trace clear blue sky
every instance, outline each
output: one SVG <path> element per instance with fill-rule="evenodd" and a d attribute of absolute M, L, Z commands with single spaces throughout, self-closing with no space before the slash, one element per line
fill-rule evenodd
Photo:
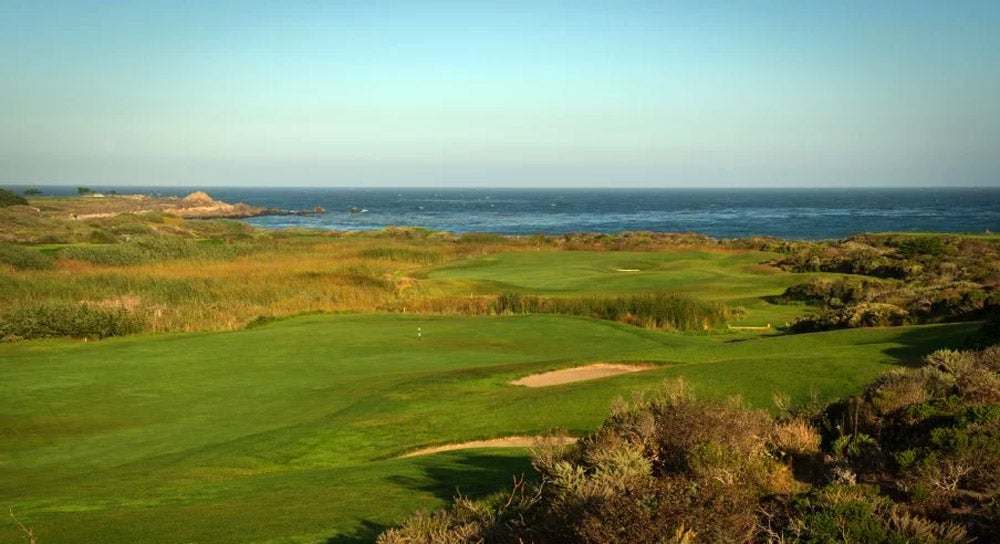
<path fill-rule="evenodd" d="M 273 1 L 0 1 L 0 184 L 446 186 L 947 186 L 1000 185 L 1000 1 L 953 1 L 625 2 L 399 2 Z"/>

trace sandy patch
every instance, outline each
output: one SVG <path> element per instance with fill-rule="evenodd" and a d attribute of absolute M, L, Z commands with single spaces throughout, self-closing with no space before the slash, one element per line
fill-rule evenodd
<path fill-rule="evenodd" d="M 656 367 L 649 365 L 639 365 L 599 363 L 586 366 L 548 372 L 528 376 L 511 382 L 514 385 L 520 385 L 528 387 L 546 387 L 581 381 L 603 378 L 631 372 L 637 372 L 651 369 Z"/>
<path fill-rule="evenodd" d="M 448 444 L 420 449 L 400 456 L 405 458 L 450 451 L 489 448 L 531 448 L 543 443 L 551 443 L 565 445 L 576 443 L 576 438 L 567 436 L 551 437 L 523 436 L 513 436 L 509 437 Z"/>
<path fill-rule="evenodd" d="M 615 270 L 618 272 L 639 272 L 642 270 L 638 269 L 628 269 L 620 268 Z"/>

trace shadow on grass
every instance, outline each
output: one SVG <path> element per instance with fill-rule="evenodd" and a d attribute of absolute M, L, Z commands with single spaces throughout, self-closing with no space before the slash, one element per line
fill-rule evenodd
<path fill-rule="evenodd" d="M 514 476 L 529 475 L 533 472 L 528 454 L 520 449 L 521 454 L 510 451 L 490 453 L 485 450 L 470 450 L 440 453 L 414 459 L 418 466 L 418 476 L 393 475 L 386 480 L 402 488 L 418 492 L 430 493 L 439 500 L 449 503 L 460 493 L 465 497 L 478 498 L 510 488 Z M 379 534 L 385 531 L 389 526 L 364 519 L 358 528 L 328 538 L 324 544 L 370 544 L 375 542 Z"/>
<path fill-rule="evenodd" d="M 981 323 L 962 323 L 954 324 L 913 328 L 906 330 L 895 339 L 900 345 L 888 348 L 883 353 L 896 358 L 901 366 L 912 367 L 920 367 L 923 356 L 939 349 L 961 349 L 965 346 L 969 337 L 981 328 Z"/>
<path fill-rule="evenodd" d="M 423 478 L 394 477 L 391 481 L 396 484 L 417 491 L 427 492 L 444 501 L 451 501 L 459 494 L 473 498 L 481 497 L 509 487 L 515 476 L 525 475 L 530 477 L 532 472 L 531 461 L 527 454 L 517 455 L 509 452 L 501 454 L 491 454 L 483 450 L 471 450 L 442 453 L 428 456 L 422 460 L 421 467 L 424 474 Z"/>
<path fill-rule="evenodd" d="M 366 520 L 362 520 L 361 526 L 348 533 L 338 535 L 331 537 L 325 541 L 325 544 L 370 544 L 375 542 L 379 534 L 385 531 L 389 527 L 384 525 Z"/>

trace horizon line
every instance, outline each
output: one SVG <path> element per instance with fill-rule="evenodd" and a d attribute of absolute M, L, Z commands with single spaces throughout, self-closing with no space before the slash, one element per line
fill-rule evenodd
<path fill-rule="evenodd" d="M 50 183 L 8 183 L 0 184 L 0 188 L 11 187 L 28 189 L 45 187 L 62 188 L 96 187 L 114 190 L 134 188 L 179 189 L 334 189 L 361 190 L 469 190 L 512 190 L 533 191 L 556 190 L 606 190 L 611 191 L 634 190 L 681 190 L 704 191 L 729 190 L 880 190 L 941 190 L 1000 189 L 1000 185 L 974 185 L 946 186 L 924 185 L 902 186 L 893 185 L 797 186 L 766 185 L 756 186 L 650 186 L 646 185 L 630 186 L 518 186 L 458 185 L 437 186 L 431 185 L 377 185 L 373 186 L 351 185 L 294 185 L 282 186 L 278 185 L 196 184 L 187 185 L 181 184 L 142 184 Z"/>

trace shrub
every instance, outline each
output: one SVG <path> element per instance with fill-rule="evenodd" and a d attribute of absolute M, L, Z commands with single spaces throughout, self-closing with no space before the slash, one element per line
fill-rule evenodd
<path fill-rule="evenodd" d="M 897 251 L 900 256 L 907 259 L 911 259 L 923 256 L 939 257 L 945 253 L 945 244 L 943 238 L 939 236 L 920 236 L 918 237 L 909 237 L 900 242 Z"/>
<path fill-rule="evenodd" d="M 824 310 L 818 314 L 809 315 L 798 318 L 790 327 L 792 332 L 813 332 L 836 329 L 866 327 L 879 327 L 903 325 L 907 322 L 909 314 L 906 310 L 892 304 L 880 303 L 862 303 L 835 309 Z"/>
<path fill-rule="evenodd" d="M 785 255 L 771 263 L 786 270 L 802 272 L 836 272 L 855 276 L 837 279 L 820 278 L 789 288 L 778 300 L 803 301 L 831 310 L 867 303 L 887 303 L 906 310 L 908 321 L 922 323 L 964 319 L 981 319 L 1000 306 L 1000 266 L 1000 244 L 995 240 L 957 236 L 913 235 L 861 235 L 835 242 L 790 243 L 775 248 Z M 820 330 L 834 326 L 813 318 L 811 323 L 803 323 L 802 330 Z M 881 282 L 873 278 L 901 280 Z"/>
<path fill-rule="evenodd" d="M 823 488 L 807 496 L 791 501 L 795 519 L 789 532 L 796 542 L 822 544 L 837 544 L 847 542 L 862 542 L 868 544 L 964 544 L 970 540 L 964 527 L 948 522 L 938 523 L 906 512 L 892 505 L 889 499 L 880 493 L 877 487 L 865 485 L 835 485 Z"/>
<path fill-rule="evenodd" d="M 788 302 L 797 301 L 837 308 L 848 305 L 879 300 L 884 296 L 885 291 L 893 288 L 887 281 L 867 278 L 846 277 L 837 279 L 823 278 L 817 278 L 787 288 L 779 298 L 780 301 Z"/>
<path fill-rule="evenodd" d="M 820 452 L 821 437 L 818 431 L 810 422 L 800 418 L 796 418 L 778 422 L 775 426 L 772 439 L 773 446 L 776 450 L 785 454 L 800 456 L 811 456 Z"/>
<path fill-rule="evenodd" d="M 44 270 L 53 268 L 53 262 L 50 257 L 36 250 L 13 244 L 0 243 L 0 263 L 5 263 L 11 265 L 15 268 L 23 270 Z"/>
<path fill-rule="evenodd" d="M 0 316 L 0 337 L 15 337 L 30 339 L 50 337 L 101 338 L 131 334 L 139 332 L 144 329 L 144 323 L 140 318 L 124 308 L 103 307 L 88 303 L 47 302 L 39 304 L 20 306 L 8 310 Z"/>
<path fill-rule="evenodd" d="M 965 544 L 973 540 L 990 541 L 1000 527 L 1000 402 L 992 397 L 990 385 L 1000 367 L 1000 346 L 978 352 L 939 351 L 927 356 L 921 369 L 893 371 L 871 385 L 863 397 L 837 402 L 821 415 L 831 436 L 821 445 L 814 423 L 802 418 L 775 421 L 766 414 L 734 402 L 704 402 L 693 397 L 682 382 L 669 383 L 654 396 L 617 402 L 601 427 L 569 448 L 539 447 L 532 460 L 540 482 L 521 490 L 521 495 L 498 495 L 487 501 L 471 502 L 460 498 L 450 510 L 420 515 L 380 538 L 382 544 L 425 542 L 693 543 L 698 542 L 745 543 L 781 542 L 820 543 L 862 542 L 876 544 Z M 795 473 L 815 486 L 810 490 L 792 479 L 790 470 L 775 453 L 803 456 L 813 465 Z"/>
<path fill-rule="evenodd" d="M 516 482 L 514 491 L 476 502 L 459 498 L 450 510 L 420 515 L 379 537 L 380 544 L 427 542 L 487 542 L 508 543 L 545 542 L 615 543 L 656 542 L 680 544 L 699 542 L 751 542 L 761 534 L 760 499 L 770 493 L 787 491 L 787 469 L 769 454 L 768 436 L 772 434 L 772 421 L 765 413 L 749 409 L 736 402 L 704 402 L 693 397 L 681 381 L 670 383 L 650 398 L 618 403 L 609 419 L 597 431 L 570 449 L 539 448 L 534 457 L 534 465 L 543 483 L 532 485 Z"/>
<path fill-rule="evenodd" d="M 511 313 L 556 314 L 583 316 L 620 322 L 652 329 L 700 331 L 721 327 L 738 313 L 722 304 L 701 301 L 661 292 L 615 297 L 554 297 L 522 296 L 514 292 L 506 292 L 497 296 L 492 306 L 493 312 L 498 314 Z"/>
<path fill-rule="evenodd" d="M 932 393 L 925 388 L 926 380 L 920 373 L 898 370 L 888 372 L 877 379 L 871 388 L 870 401 L 880 414 L 889 415 L 930 400 Z"/>
<path fill-rule="evenodd" d="M 18 205 L 27 205 L 28 201 L 23 197 L 5 189 L 0 188 L 0 208 Z"/>

